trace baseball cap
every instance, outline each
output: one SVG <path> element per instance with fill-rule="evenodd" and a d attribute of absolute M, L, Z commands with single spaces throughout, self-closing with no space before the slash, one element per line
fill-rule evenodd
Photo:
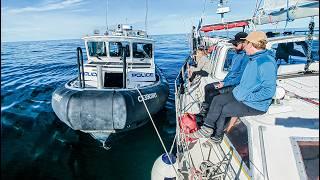
<path fill-rule="evenodd" d="M 248 35 L 248 34 L 244 32 L 241 32 L 237 33 L 234 37 L 234 39 L 227 41 L 230 43 L 231 43 L 236 46 L 239 42 L 244 41 L 244 37 L 245 39 Z"/>
<path fill-rule="evenodd" d="M 248 41 L 253 43 L 257 43 L 262 40 L 267 40 L 267 37 L 265 32 L 259 31 L 252 31 L 254 32 L 250 32 L 248 36 L 246 38 L 242 38 Z"/>

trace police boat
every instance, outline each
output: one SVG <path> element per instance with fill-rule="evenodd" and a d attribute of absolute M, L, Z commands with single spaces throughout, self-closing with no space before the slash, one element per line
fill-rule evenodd
<path fill-rule="evenodd" d="M 102 35 L 96 30 L 93 35 L 83 37 L 85 44 L 87 59 L 87 64 L 83 60 L 82 50 L 79 46 L 77 49 L 78 71 L 78 76 L 55 90 L 52 96 L 52 108 L 59 119 L 73 129 L 88 133 L 97 140 L 101 142 L 105 148 L 110 148 L 110 135 L 124 132 L 135 129 L 145 124 L 149 121 L 148 110 L 151 115 L 156 113 L 163 108 L 170 92 L 167 81 L 154 61 L 154 41 L 144 31 L 134 30 L 128 25 L 118 25 L 117 29 L 108 31 Z"/>

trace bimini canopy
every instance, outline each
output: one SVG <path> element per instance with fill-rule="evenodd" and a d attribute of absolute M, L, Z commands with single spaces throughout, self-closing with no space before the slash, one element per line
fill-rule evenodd
<path fill-rule="evenodd" d="M 201 27 L 200 31 L 207 32 L 213 31 L 216 30 L 220 30 L 236 28 L 240 27 L 244 27 L 249 25 L 249 20 L 244 20 L 240 21 L 237 21 L 222 23 L 210 25 L 206 25 Z"/>

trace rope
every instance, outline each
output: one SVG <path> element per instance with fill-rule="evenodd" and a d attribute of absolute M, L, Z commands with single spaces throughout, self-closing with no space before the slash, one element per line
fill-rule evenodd
<path fill-rule="evenodd" d="M 177 137 L 177 132 L 172 143 L 169 153 L 171 154 L 173 150 L 174 145 Z"/>
<path fill-rule="evenodd" d="M 151 121 L 155 130 L 160 141 L 163 148 L 166 153 L 169 160 L 177 176 L 178 178 L 179 176 L 179 175 L 176 169 L 173 164 L 168 152 L 161 137 L 159 132 L 158 131 L 156 126 L 151 115 L 143 97 L 139 89 L 137 87 L 136 89 L 142 98 L 142 101 L 145 107 Z"/>

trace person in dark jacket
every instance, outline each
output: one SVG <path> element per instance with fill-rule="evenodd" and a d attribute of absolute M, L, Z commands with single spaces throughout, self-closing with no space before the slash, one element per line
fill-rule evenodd
<path fill-rule="evenodd" d="M 208 109 L 213 98 L 215 96 L 221 93 L 226 93 L 232 91 L 233 88 L 240 83 L 240 80 L 243 72 L 249 60 L 249 59 L 244 50 L 244 44 L 245 40 L 241 38 L 246 38 L 248 34 L 244 32 L 240 32 L 235 35 L 235 38 L 229 41 L 231 43 L 235 46 L 235 50 L 237 51 L 237 54 L 232 57 L 231 68 L 226 76 L 223 81 L 211 83 L 206 85 L 204 89 L 205 95 L 205 100 L 202 104 L 201 112 L 198 114 L 204 117 L 206 116 Z"/>
<path fill-rule="evenodd" d="M 244 49 L 249 56 L 249 61 L 244 71 L 239 85 L 236 86 L 231 92 L 219 95 L 212 100 L 208 114 L 204 120 L 204 123 L 198 131 L 189 135 L 190 137 L 197 138 L 210 138 L 213 142 L 218 143 L 222 141 L 224 134 L 224 126 L 226 118 L 237 116 L 235 117 L 251 116 L 263 114 L 268 110 L 276 90 L 277 66 L 274 56 L 271 51 L 264 49 L 266 48 L 267 38 L 265 33 L 260 31 L 253 31 L 245 38 L 246 44 Z"/>

